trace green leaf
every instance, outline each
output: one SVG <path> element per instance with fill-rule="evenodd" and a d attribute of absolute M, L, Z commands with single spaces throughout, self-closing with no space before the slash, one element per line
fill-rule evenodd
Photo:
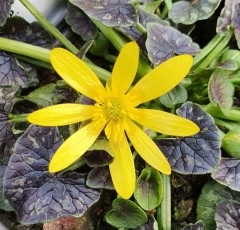
<path fill-rule="evenodd" d="M 137 184 L 135 189 L 134 196 L 136 200 L 141 207 L 146 210 L 151 210 L 155 208 L 160 205 L 162 197 L 162 181 L 160 173 L 155 169 L 153 168 L 149 168 L 147 169 L 143 169 L 143 170 L 137 181 Z"/>
<path fill-rule="evenodd" d="M 86 1 L 84 0 L 70 0 L 71 3 L 75 5 L 81 9 L 91 18 L 99 20 L 104 24 L 111 27 L 118 26 L 126 27 L 134 24 L 138 19 L 138 17 L 133 6 L 129 3 L 131 1 L 127 0 L 97 0 L 99 1 L 91 0 Z"/>
<path fill-rule="evenodd" d="M 217 227 L 216 229 L 219 230 L 231 229 L 232 230 L 239 230 L 240 226 L 239 222 L 240 216 L 240 203 L 236 201 L 232 200 L 225 200 L 218 203 L 216 208 L 215 219 Z"/>
<path fill-rule="evenodd" d="M 230 200 L 234 199 L 238 201 L 240 201 L 240 194 L 237 192 L 233 191 L 227 187 L 220 184 L 215 181 L 211 181 L 204 185 L 204 186 L 199 197 L 197 204 L 197 220 L 201 220 L 204 222 L 206 230 L 216 230 L 216 224 L 214 220 L 214 216 L 216 211 L 216 206 L 218 202 L 225 200 Z"/>
<path fill-rule="evenodd" d="M 210 100 L 215 106 L 219 105 L 222 110 L 227 113 L 231 108 L 233 104 L 234 87 L 232 83 L 227 79 L 226 72 L 224 71 L 219 70 L 215 71 L 210 79 L 208 87 L 209 94 L 209 98 Z"/>
<path fill-rule="evenodd" d="M 159 98 L 160 102 L 165 106 L 169 108 L 173 108 L 178 104 L 180 104 L 186 102 L 188 96 L 187 91 L 181 84 L 179 84 L 170 91 Z"/>
<path fill-rule="evenodd" d="M 180 139 L 168 138 L 156 140 L 155 141 L 168 160 L 171 166 L 172 170 L 182 174 L 197 174 L 195 175 L 210 173 L 214 171 L 217 167 L 220 161 L 221 156 L 221 152 L 220 148 L 221 144 L 220 137 L 218 133 L 218 129 L 214 122 L 213 118 L 209 115 L 202 109 L 200 105 L 189 102 L 185 102 L 177 111 L 177 114 L 192 121 L 198 125 L 200 129 L 200 132 L 193 136 L 188 137 L 184 137 Z"/>
<path fill-rule="evenodd" d="M 97 202 L 100 197 L 100 193 L 98 191 L 88 188 L 85 184 L 85 176 L 76 172 L 52 173 L 48 172 L 48 165 L 54 153 L 63 142 L 63 140 L 56 128 L 50 127 L 40 127 L 31 125 L 21 137 L 17 140 L 14 151 L 9 162 L 9 166 L 6 171 L 4 181 L 4 193 L 12 206 L 18 217 L 19 222 L 26 224 L 31 224 L 44 222 L 53 220 L 63 216 L 80 216 L 84 214 L 90 206 Z"/>
<path fill-rule="evenodd" d="M 188 24 L 192 24 L 198 20 L 202 20 L 207 19 L 212 15 L 217 8 L 221 1 L 222 0 L 196 0 L 192 1 L 182 1 L 174 2 L 170 11 L 169 12 L 168 17 L 176 23 Z"/>
<path fill-rule="evenodd" d="M 147 216 L 143 210 L 133 202 L 129 200 L 125 200 L 120 198 L 116 198 L 112 203 L 113 209 L 109 211 L 106 215 L 106 221 L 113 226 L 118 228 L 122 227 L 123 228 L 135 228 L 147 222 L 148 219 Z"/>
<path fill-rule="evenodd" d="M 30 101 L 36 104 L 40 107 L 45 107 L 51 105 L 57 104 L 63 101 L 73 102 L 76 100 L 77 96 L 75 92 L 70 88 L 67 86 L 60 83 L 60 80 L 57 84 L 51 83 L 38 88 L 33 91 L 26 96 L 25 98 Z"/>

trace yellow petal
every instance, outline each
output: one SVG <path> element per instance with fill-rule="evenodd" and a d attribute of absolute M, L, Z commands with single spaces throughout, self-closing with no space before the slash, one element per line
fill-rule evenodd
<path fill-rule="evenodd" d="M 115 188 L 117 192 L 121 197 L 125 199 L 129 199 L 132 195 L 134 191 L 135 187 L 136 180 L 134 163 L 132 154 L 128 143 L 125 134 L 121 142 L 117 141 L 117 142 L 110 139 L 109 143 L 114 155 L 114 159 L 113 161 L 109 166 L 112 179 Z"/>
<path fill-rule="evenodd" d="M 90 123 L 79 130 L 67 139 L 59 148 L 56 152 L 51 160 L 49 167 L 49 171 L 52 172 L 57 172 L 62 170 L 66 168 L 76 161 L 78 159 L 90 148 L 97 138 L 103 129 L 104 125 L 98 126 L 93 122 Z"/>
<path fill-rule="evenodd" d="M 180 136 L 190 136 L 195 134 L 199 132 L 200 130 L 198 126 L 193 122 L 191 121 L 176 115 L 165 112 L 159 110 L 147 109 L 133 109 L 132 112 L 133 117 L 134 115 L 134 120 L 145 127 L 157 132 L 169 135 Z"/>
<path fill-rule="evenodd" d="M 94 108 L 95 107 L 90 105 L 72 104 L 68 103 L 70 104 L 62 104 L 50 106 L 36 111 L 30 114 L 27 119 L 31 123 L 44 126 L 60 126 L 67 125 L 83 121 L 89 119 L 93 117 Z"/>
<path fill-rule="evenodd" d="M 51 63 L 58 74 L 73 88 L 82 94 L 87 96 L 99 102 L 100 101 L 104 100 L 105 96 L 105 91 L 104 87 L 98 78 L 95 74 L 85 63 L 70 52 L 64 49 L 60 48 L 54 48 L 50 53 L 50 57 Z"/>
<path fill-rule="evenodd" d="M 129 91 L 128 95 L 134 99 L 134 106 L 136 106 L 147 101 L 154 99 L 166 93 L 176 86 L 180 82 L 181 82 L 188 73 L 192 65 L 193 60 L 192 56 L 188 55 L 181 55 L 174 57 L 161 64 L 145 76 Z"/>
<path fill-rule="evenodd" d="M 146 133 L 130 120 L 128 120 L 127 123 L 128 127 L 126 130 L 127 135 L 133 145 L 135 149 L 142 158 L 150 165 L 161 172 L 165 174 L 170 175 L 171 173 L 171 168 L 168 161 L 160 150 L 152 140 Z"/>
<path fill-rule="evenodd" d="M 113 69 L 112 76 L 112 88 L 113 92 L 117 92 L 119 96 L 125 94 L 131 85 L 135 77 L 137 71 L 139 56 L 139 49 L 138 45 L 134 42 L 129 42 L 122 48 L 116 61 Z"/>

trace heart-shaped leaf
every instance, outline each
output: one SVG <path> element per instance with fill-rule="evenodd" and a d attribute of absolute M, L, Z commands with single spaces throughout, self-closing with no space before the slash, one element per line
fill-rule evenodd
<path fill-rule="evenodd" d="M 178 30 L 174 28 L 169 26 L 165 26 L 158 23 L 147 23 L 147 34 L 148 34 L 146 42 L 146 46 L 148 53 L 149 58 L 154 65 L 156 66 L 174 56 L 177 54 L 188 54 L 195 55 L 200 52 L 199 46 L 195 43 L 193 43 L 192 39 L 188 36 L 179 32 Z"/>
<path fill-rule="evenodd" d="M 188 224 L 181 229 L 183 230 L 205 230 L 205 227 L 203 226 L 205 226 L 203 222 L 204 221 L 199 221 L 194 224 Z"/>
<path fill-rule="evenodd" d="M 238 191 L 240 191 L 240 160 L 234 159 L 221 159 L 220 163 L 218 167 L 212 174 L 212 178 L 222 184 L 227 186 L 232 189 Z"/>
<path fill-rule="evenodd" d="M 129 0 L 98 0 L 100 1 L 90 0 L 87 1 L 83 0 L 70 0 L 71 3 L 75 5 L 81 9 L 91 18 L 99 20 L 104 24 L 111 27 L 118 26 L 126 27 L 134 24 L 138 19 L 137 15 L 134 8 L 129 2 Z"/>
<path fill-rule="evenodd" d="M 204 222 L 206 230 L 216 230 L 216 224 L 214 220 L 214 216 L 216 211 L 216 206 L 218 202 L 225 200 L 230 200 L 234 199 L 235 200 L 240 201 L 240 196 L 239 192 L 232 191 L 232 190 L 227 187 L 220 184 L 215 181 L 212 181 L 206 184 L 205 184 L 202 190 L 197 203 L 197 220 L 201 220 Z"/>
<path fill-rule="evenodd" d="M 187 91 L 181 84 L 179 84 L 170 91 L 165 94 L 159 98 L 160 102 L 165 106 L 169 108 L 174 108 L 177 104 L 181 104 L 185 102 L 186 101 L 188 96 Z"/>
<path fill-rule="evenodd" d="M 116 198 L 112 203 L 113 209 L 109 211 L 106 215 L 106 221 L 113 226 L 119 228 L 121 227 L 126 228 L 135 228 L 147 222 L 147 216 L 143 210 L 133 202 L 129 200 L 125 200 L 120 198 Z"/>
<path fill-rule="evenodd" d="M 85 41 L 87 41 L 96 37 L 97 33 L 97 29 L 96 27 L 91 20 L 87 17 L 85 13 L 77 7 L 73 5 L 70 3 L 68 3 L 68 11 L 65 18 L 66 22 L 70 25 L 72 30 L 77 34 Z"/>
<path fill-rule="evenodd" d="M 190 102 L 186 102 L 177 110 L 177 114 L 192 121 L 197 124 L 200 128 L 200 132 L 196 135 L 179 139 L 162 139 L 155 141 L 161 150 L 167 158 L 170 164 L 173 171 L 184 174 L 204 174 L 213 172 L 218 165 L 221 157 L 220 144 L 221 144 L 217 126 L 214 123 L 213 118 L 209 115 L 202 109 L 200 105 L 194 104 Z"/>
<path fill-rule="evenodd" d="M 11 154 L 11 150 L 16 140 L 16 136 L 13 134 L 12 130 L 13 124 L 8 121 L 8 116 L 12 109 L 18 90 L 16 87 L 12 86 L 7 86 L 3 87 L 0 87 L 0 164 L 7 164 L 9 160 Z"/>
<path fill-rule="evenodd" d="M 11 6 L 13 2 L 12 0 L 2 0 L 0 3 L 0 26 L 3 26 L 5 23 L 7 19 L 10 14 L 11 10 Z"/>
<path fill-rule="evenodd" d="M 151 210 L 157 207 L 161 203 L 162 193 L 162 180 L 160 174 L 157 170 L 152 168 L 148 168 L 143 170 L 137 181 L 137 184 L 134 192 L 134 196 L 138 203 L 143 209 L 147 210 Z"/>
<path fill-rule="evenodd" d="M 75 172 L 67 172 L 60 174 L 53 174 L 48 171 L 49 162 L 57 148 L 62 144 L 63 140 L 56 128 L 50 128 L 34 126 L 32 124 L 26 131 L 17 141 L 15 146 L 15 150 L 11 158 L 5 174 L 4 189 L 5 195 L 8 199 L 17 214 L 19 221 L 25 224 L 31 224 L 49 221 L 64 216 L 81 216 L 94 203 L 99 199 L 100 195 L 97 191 L 87 188 L 85 184 L 85 179 L 83 175 Z"/>
<path fill-rule="evenodd" d="M 219 105 L 221 109 L 225 112 L 228 112 L 231 108 L 233 104 L 234 87 L 232 83 L 228 80 L 225 71 L 215 71 L 212 76 L 209 82 L 208 88 L 209 94 L 209 98 L 214 105 Z"/>
<path fill-rule="evenodd" d="M 240 229 L 240 225 L 239 221 L 240 217 L 240 203 L 236 201 L 232 200 L 225 200 L 220 202 L 219 202 L 216 207 L 215 219 L 217 227 L 216 230 L 224 230 L 229 229 L 234 230 L 238 230 Z"/>
<path fill-rule="evenodd" d="M 171 10 L 169 12 L 168 17 L 176 23 L 191 24 L 192 24 L 198 20 L 201 20 L 209 18 L 214 12 L 217 8 L 221 1 L 222 0 L 197 0 L 193 1 L 180 1 L 173 3 Z"/>
<path fill-rule="evenodd" d="M 114 190 L 114 188 L 111 177 L 110 172 L 108 167 L 96 167 L 90 171 L 88 175 L 86 184 L 91 188 L 95 188 L 96 189 L 101 188 Z"/>

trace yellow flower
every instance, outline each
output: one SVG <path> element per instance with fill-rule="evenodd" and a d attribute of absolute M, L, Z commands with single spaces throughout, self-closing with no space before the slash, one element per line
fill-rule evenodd
<path fill-rule="evenodd" d="M 158 66 L 130 88 L 137 71 L 139 55 L 139 48 L 135 42 L 130 42 L 122 48 L 114 66 L 111 79 L 104 87 L 100 80 L 86 64 L 75 56 L 66 50 L 61 48 L 53 49 L 50 54 L 51 63 L 58 74 L 73 88 L 82 94 L 96 101 L 95 105 L 71 104 L 60 104 L 41 109 L 28 115 L 28 121 L 37 125 L 50 126 L 61 126 L 89 120 L 90 122 L 76 132 L 63 143 L 54 155 L 50 163 L 49 168 L 49 172 L 56 172 L 65 169 L 82 156 L 93 144 L 103 130 L 104 130 L 113 154 L 114 160 L 109 166 L 114 186 L 119 195 L 127 199 L 134 193 L 136 178 L 133 157 L 128 142 L 128 138 L 137 152 L 148 164 L 163 173 L 169 175 L 171 171 L 170 165 L 165 157 L 153 141 L 138 125 L 141 125 L 157 132 L 169 135 L 180 136 L 186 136 L 193 135 L 199 132 L 199 127 L 191 121 L 183 118 L 163 111 L 150 109 L 136 108 L 138 105 L 156 98 L 164 94 L 173 88 L 184 78 L 191 68 L 192 62 L 192 57 L 188 55 L 182 55 L 172 58 Z"/>

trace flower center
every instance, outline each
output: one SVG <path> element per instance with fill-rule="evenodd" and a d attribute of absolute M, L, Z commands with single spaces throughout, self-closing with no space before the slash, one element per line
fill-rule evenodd
<path fill-rule="evenodd" d="M 117 101 L 108 101 L 107 104 L 107 114 L 109 118 L 113 120 L 117 120 L 121 118 L 122 116 L 126 114 L 125 110 L 121 103 Z"/>

